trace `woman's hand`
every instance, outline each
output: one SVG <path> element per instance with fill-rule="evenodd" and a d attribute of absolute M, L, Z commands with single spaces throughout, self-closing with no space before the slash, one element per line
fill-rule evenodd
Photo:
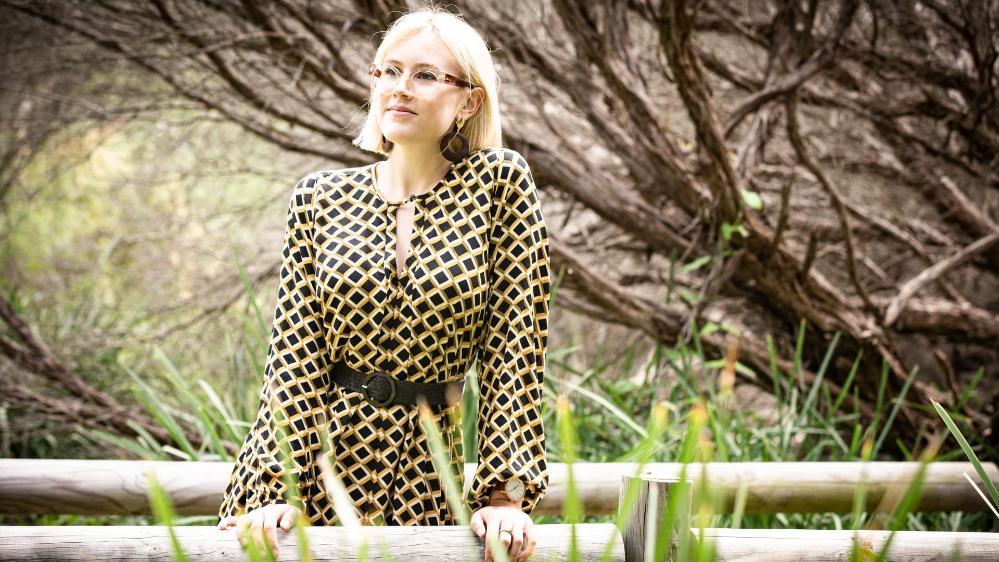
<path fill-rule="evenodd" d="M 249 512 L 243 515 L 226 517 L 220 521 L 217 528 L 223 531 L 235 525 L 237 531 L 237 536 L 241 544 L 245 547 L 247 542 L 246 529 L 250 528 L 250 535 L 258 547 L 269 547 L 275 558 L 279 557 L 279 549 L 276 530 L 277 526 L 286 531 L 291 529 L 301 512 L 298 508 L 289 504 L 269 504 Z"/>
<path fill-rule="evenodd" d="M 533 554 L 535 547 L 535 540 L 533 536 L 533 521 L 530 516 L 517 507 L 491 505 L 480 508 L 472 514 L 470 526 L 472 531 L 481 539 L 486 538 L 485 562 L 491 562 L 491 553 L 489 547 L 490 539 L 497 538 L 505 546 L 512 561 L 520 562 Z"/>

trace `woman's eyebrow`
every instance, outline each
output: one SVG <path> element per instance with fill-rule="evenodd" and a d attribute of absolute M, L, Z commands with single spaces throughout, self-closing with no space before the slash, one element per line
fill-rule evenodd
<path fill-rule="evenodd" d="M 436 65 L 429 63 L 423 62 L 419 62 L 414 64 L 415 67 L 428 67 L 435 68 L 439 69 L 440 67 Z M 399 60 L 389 59 L 384 62 L 388 64 L 393 64 L 401 66 L 405 66 Z"/>

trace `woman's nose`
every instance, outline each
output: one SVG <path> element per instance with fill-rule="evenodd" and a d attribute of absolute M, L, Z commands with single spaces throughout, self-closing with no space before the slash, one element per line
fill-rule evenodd
<path fill-rule="evenodd" d="M 398 78 L 392 90 L 392 94 L 401 94 L 408 97 L 412 96 L 410 89 L 410 82 L 408 74 L 404 74 Z"/>

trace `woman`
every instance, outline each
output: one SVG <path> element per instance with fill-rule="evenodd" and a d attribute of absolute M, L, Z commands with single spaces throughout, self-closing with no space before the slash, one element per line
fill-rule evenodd
<path fill-rule="evenodd" d="M 258 417 L 239 454 L 220 509 L 219 529 L 248 526 L 276 546 L 275 528 L 290 529 L 298 510 L 285 502 L 281 448 L 275 438 L 275 410 L 289 421 L 284 440 L 291 455 L 288 464 L 309 521 L 322 526 L 339 522 L 316 464 L 322 449 L 320 426 L 328 427 L 327 449 L 363 523 L 397 525 L 455 525 L 418 419 L 417 401 L 425 398 L 450 450 L 453 469 L 462 481 L 461 427 L 451 416 L 459 406 L 461 382 L 476 358 L 480 399 L 477 424 L 479 461 L 466 499 L 472 511 L 472 530 L 481 538 L 496 535 L 515 559 L 524 559 L 535 550 L 530 514 L 545 493 L 548 481 L 541 410 L 542 386 L 548 335 L 549 263 L 548 237 L 534 181 L 526 161 L 517 152 L 502 147 L 496 75 L 489 51 L 480 35 L 456 16 L 431 9 L 404 15 L 389 28 L 371 66 L 370 110 L 355 145 L 389 156 L 385 161 L 359 167 L 313 173 L 296 183 L 290 205 L 276 311 Z"/>

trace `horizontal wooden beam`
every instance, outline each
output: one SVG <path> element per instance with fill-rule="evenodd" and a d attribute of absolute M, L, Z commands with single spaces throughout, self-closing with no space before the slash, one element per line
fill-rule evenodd
<path fill-rule="evenodd" d="M 776 562 L 807 560 L 815 562 L 849 561 L 854 539 L 853 531 L 823 531 L 783 529 L 704 529 L 703 538 L 714 545 L 718 561 L 733 561 L 762 560 Z M 957 560 L 964 562 L 993 562 L 999 559 L 999 534 L 993 533 L 900 531 L 892 537 L 888 559 L 909 562 Z M 878 554 L 890 535 L 889 531 L 858 531 L 857 536 L 861 547 Z M 691 533 L 696 541 L 701 531 L 692 528 Z M 859 556 L 860 560 L 875 559 L 869 556 Z"/>
<path fill-rule="evenodd" d="M 0 526 L 0 559 L 112 560 L 171 560 L 172 549 L 167 529 L 162 526 Z M 470 560 L 481 556 L 483 544 L 467 527 L 455 526 L 428 527 L 365 527 L 361 529 L 338 527 L 309 527 L 304 529 L 312 557 L 318 559 L 355 559 L 363 539 L 366 535 L 369 558 L 374 561 L 392 559 Z M 853 531 L 822 531 L 787 529 L 709 529 L 691 529 L 692 540 L 704 539 L 713 543 L 717 561 L 742 560 L 839 562 L 848 559 L 854 538 Z M 963 562 L 993 562 L 999 553 L 999 534 L 902 531 L 892 537 L 889 559 L 913 562 L 959 559 Z M 174 531 L 185 554 L 192 560 L 247 560 L 233 529 L 220 531 L 212 527 L 175 527 Z M 580 524 L 576 529 L 577 550 L 581 560 L 599 560 L 606 550 L 611 561 L 626 560 L 620 534 L 612 524 Z M 567 560 L 573 533 L 569 524 L 535 525 L 537 545 L 534 560 Z M 294 531 L 278 531 L 282 560 L 300 560 L 298 539 Z M 860 546 L 878 553 L 891 533 L 886 531 L 858 531 Z"/>
<path fill-rule="evenodd" d="M 162 526 L 0 526 L 0 560 L 55 560 L 78 561 L 103 560 L 172 560 L 172 549 L 167 527 Z M 483 543 L 466 526 L 371 526 L 359 528 L 331 527 L 308 527 L 304 529 L 312 559 L 356 560 L 363 537 L 367 537 L 368 560 L 474 560 L 483 558 Z M 247 560 L 234 529 L 221 531 L 213 527 L 173 527 L 183 552 L 192 560 L 213 561 Z M 598 561 L 606 550 L 611 561 L 624 561 L 624 550 L 620 535 L 613 524 L 578 524 L 575 535 L 581 560 Z M 536 539 L 535 560 L 568 560 L 572 538 L 572 526 L 567 524 L 534 525 Z M 299 544 L 295 530 L 277 532 L 281 560 L 300 560 Z"/>
<path fill-rule="evenodd" d="M 181 515 L 207 515 L 216 514 L 233 464 L 220 462 L 0 459 L 0 514 L 150 514 L 146 493 L 146 470 L 153 469 Z M 723 493 L 723 510 L 730 510 L 738 488 L 745 485 L 747 496 L 746 513 L 774 513 L 851 512 L 854 493 L 862 477 L 867 483 L 867 511 L 874 511 L 888 492 L 908 483 L 919 464 L 915 463 L 792 463 L 711 463 L 705 466 L 709 481 Z M 987 508 L 962 474 L 966 473 L 982 486 L 970 463 L 934 463 L 929 466 L 918 511 L 982 511 Z M 587 514 L 610 514 L 616 512 L 622 475 L 636 474 L 636 463 L 576 463 L 573 467 Z M 560 513 L 566 492 L 567 466 L 560 463 L 549 463 L 549 491 L 534 513 L 541 515 Z M 642 472 L 665 477 L 678 476 L 683 466 L 675 463 L 646 464 Z M 999 482 L 999 471 L 993 463 L 985 464 L 992 481 Z M 469 486 L 475 465 L 465 463 L 465 484 Z M 701 475 L 701 465 L 687 466 L 688 475 Z"/>

